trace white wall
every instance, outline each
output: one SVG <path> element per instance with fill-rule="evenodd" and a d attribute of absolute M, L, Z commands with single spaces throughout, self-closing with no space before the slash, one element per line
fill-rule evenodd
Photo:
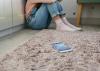
<path fill-rule="evenodd" d="M 10 34 L 19 30 L 23 28 L 24 24 L 23 26 L 24 22 L 24 4 L 25 0 L 0 0 L 0 37 Z"/>
<path fill-rule="evenodd" d="M 83 15 L 84 18 L 88 17 L 86 18 L 100 18 L 100 5 L 94 5 L 96 4 L 92 5 L 94 4 L 90 5 L 85 5 Z M 62 3 L 63 6 L 65 11 L 68 18 L 75 18 L 75 15 L 72 14 L 77 11 L 77 0 L 64 0 Z"/>

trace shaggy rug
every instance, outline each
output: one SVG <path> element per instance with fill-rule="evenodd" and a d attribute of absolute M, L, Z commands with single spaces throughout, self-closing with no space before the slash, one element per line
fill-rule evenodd
<path fill-rule="evenodd" d="M 22 45 L 21 45 L 16 49 L 0 58 L 0 71 L 100 71 L 100 32 L 87 31 L 77 32 L 60 32 L 52 30 L 44 30 L 40 32 L 33 36 L 33 38 L 29 40 L 25 43 Z M 55 42 L 63 42 L 72 46 L 73 50 L 72 52 L 63 53 L 59 53 L 52 48 L 52 43 L 54 43 Z"/>

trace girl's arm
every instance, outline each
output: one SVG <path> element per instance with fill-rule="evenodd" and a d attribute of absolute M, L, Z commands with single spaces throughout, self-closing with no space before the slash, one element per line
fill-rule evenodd
<path fill-rule="evenodd" d="M 52 3 L 56 1 L 57 0 L 30 0 L 31 3 Z"/>

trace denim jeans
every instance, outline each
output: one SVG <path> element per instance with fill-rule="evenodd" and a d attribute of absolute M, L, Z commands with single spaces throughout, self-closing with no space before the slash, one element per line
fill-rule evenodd
<path fill-rule="evenodd" d="M 52 17 L 59 15 L 63 15 L 64 13 L 63 14 L 63 9 L 61 5 L 60 5 L 58 1 L 55 2 L 50 4 L 44 3 L 38 8 L 33 8 L 30 15 L 27 19 L 28 26 L 33 29 L 38 30 L 49 28 L 47 27 L 49 26 L 52 19 Z"/>

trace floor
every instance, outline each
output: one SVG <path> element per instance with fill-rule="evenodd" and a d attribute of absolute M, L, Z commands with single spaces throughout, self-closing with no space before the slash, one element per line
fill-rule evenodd
<path fill-rule="evenodd" d="M 10 35 L 4 37 L 0 39 L 0 56 L 1 54 L 5 54 L 5 53 L 10 51 L 14 49 L 18 46 L 22 44 L 28 40 L 32 38 L 33 35 L 39 32 L 40 31 L 34 30 L 35 31 L 27 29 L 23 29 L 23 30 L 17 32 Z"/>
<path fill-rule="evenodd" d="M 16 47 L 22 44 L 33 37 L 34 35 L 35 34 L 41 31 L 27 29 L 23 29 L 23 30 L 17 32 L 10 35 L 4 37 L 0 39 L 0 55 L 4 54 L 16 48 L 18 48 Z M 83 30 L 92 31 L 100 31 L 100 26 L 95 26 L 97 25 L 93 26 L 95 25 L 89 26 L 91 25 L 85 25 L 87 26 L 83 26 Z"/>

